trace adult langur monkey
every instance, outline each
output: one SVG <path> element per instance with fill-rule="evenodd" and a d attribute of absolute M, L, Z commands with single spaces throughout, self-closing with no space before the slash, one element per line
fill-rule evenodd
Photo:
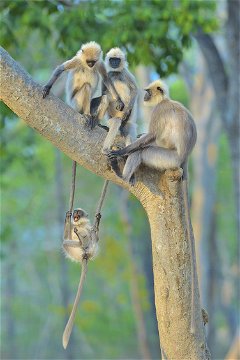
<path fill-rule="evenodd" d="M 116 98 L 116 94 L 110 89 L 103 89 L 100 105 L 99 103 L 96 116 L 100 121 L 104 116 L 107 113 L 109 119 L 108 122 L 109 130 L 104 142 L 102 151 L 104 154 L 108 154 L 114 142 L 116 136 L 119 130 L 122 136 L 126 137 L 126 145 L 130 144 L 136 137 L 136 125 L 137 99 L 138 91 L 135 79 L 128 69 L 128 64 L 125 55 L 120 48 L 112 48 L 106 55 L 105 61 L 108 77 L 125 105 L 123 111 L 119 111 L 115 106 Z"/>
<path fill-rule="evenodd" d="M 49 93 L 53 85 L 60 75 L 65 71 L 70 71 L 68 75 L 66 90 L 67 102 L 72 108 L 84 115 L 87 120 L 87 124 L 92 128 L 97 125 L 97 120 L 95 117 L 91 116 L 90 109 L 91 100 L 99 89 L 100 77 L 107 89 L 111 90 L 114 94 L 116 100 L 114 104 L 115 108 L 121 111 L 124 107 L 124 105 L 116 90 L 107 75 L 106 69 L 102 59 L 102 51 L 100 45 L 93 41 L 92 41 L 82 45 L 80 49 L 73 58 L 63 63 L 55 69 L 50 79 L 43 89 L 43 97 L 45 98 Z"/>
<path fill-rule="evenodd" d="M 196 142 L 197 136 L 196 127 L 191 114 L 183 105 L 178 102 L 171 100 L 168 95 L 168 90 L 165 84 L 161 80 L 157 80 L 150 84 L 145 90 L 144 104 L 154 106 L 149 126 L 148 133 L 137 140 L 128 146 L 118 151 L 111 151 L 110 157 L 128 155 L 126 163 L 124 167 L 122 176 L 125 181 L 132 182 L 134 174 L 140 165 L 143 164 L 149 167 L 159 170 L 174 169 L 179 167 L 183 168 L 182 186 L 183 190 L 188 239 L 191 252 L 191 274 L 192 294 L 191 317 L 191 332 L 195 333 L 195 303 L 194 299 L 195 289 L 194 285 L 196 277 L 195 268 L 195 258 L 194 239 L 192 235 L 188 196 L 188 158 Z"/>

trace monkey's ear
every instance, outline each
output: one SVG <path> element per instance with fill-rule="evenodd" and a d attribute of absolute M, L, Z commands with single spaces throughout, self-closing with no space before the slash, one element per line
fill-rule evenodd
<path fill-rule="evenodd" d="M 162 88 L 161 87 L 157 87 L 157 91 L 158 89 L 163 95 L 164 92 Z"/>

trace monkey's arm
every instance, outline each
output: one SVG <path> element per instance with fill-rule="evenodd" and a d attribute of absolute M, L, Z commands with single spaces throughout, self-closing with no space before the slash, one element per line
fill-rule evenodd
<path fill-rule="evenodd" d="M 50 79 L 44 87 L 42 93 L 44 99 L 49 93 L 52 87 L 55 82 L 64 71 L 72 69 L 76 67 L 79 63 L 79 59 L 76 56 L 71 59 L 58 66 L 54 71 Z"/>
<path fill-rule="evenodd" d="M 63 238 L 65 240 L 63 241 L 71 239 L 70 238 L 71 230 L 71 218 L 72 214 L 69 210 L 66 214 L 65 219 L 64 230 L 64 234 Z"/>
<path fill-rule="evenodd" d="M 125 105 L 124 104 L 114 85 L 112 81 L 109 77 L 106 70 L 104 63 L 102 61 L 98 63 L 98 69 L 100 74 L 101 74 L 103 81 L 104 84 L 109 92 L 111 93 L 111 89 L 117 99 L 116 110 L 121 111 L 123 110 Z"/>
<path fill-rule="evenodd" d="M 128 84 L 130 89 L 131 97 L 130 101 L 126 110 L 127 113 L 131 112 L 137 97 L 138 91 L 137 85 L 133 76 L 127 71 L 125 71 L 125 74 L 126 80 Z"/>
<path fill-rule="evenodd" d="M 149 144 L 155 140 L 155 136 L 152 134 L 146 134 L 139 139 L 135 141 L 131 144 L 124 148 L 116 151 L 110 151 L 109 155 L 110 159 L 111 157 L 128 155 L 134 152 L 144 148 L 149 145 Z"/>

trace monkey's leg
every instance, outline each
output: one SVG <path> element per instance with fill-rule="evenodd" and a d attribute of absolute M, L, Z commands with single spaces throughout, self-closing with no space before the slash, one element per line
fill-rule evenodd
<path fill-rule="evenodd" d="M 127 137 L 126 135 L 126 140 L 125 142 L 126 146 L 130 145 L 136 138 L 136 124 L 134 123 L 127 123 L 125 127 L 126 127 Z"/>
<path fill-rule="evenodd" d="M 154 168 L 160 170 L 172 169 L 177 168 L 181 166 L 181 160 L 178 155 L 176 150 L 162 148 L 157 146 L 150 146 L 148 147 L 143 149 L 141 153 L 142 163 L 152 168 Z"/>
<path fill-rule="evenodd" d="M 134 176 L 135 171 L 137 170 L 141 163 L 141 150 L 139 150 L 129 155 L 127 159 L 126 163 L 123 170 L 123 178 L 125 181 L 130 182 L 134 185 L 135 180 L 133 176 Z"/>
<path fill-rule="evenodd" d="M 107 154 L 111 148 L 111 147 L 113 144 L 119 129 L 121 125 L 121 118 L 113 118 L 109 119 L 109 131 L 105 139 L 103 146 L 102 152 L 103 154 Z"/>

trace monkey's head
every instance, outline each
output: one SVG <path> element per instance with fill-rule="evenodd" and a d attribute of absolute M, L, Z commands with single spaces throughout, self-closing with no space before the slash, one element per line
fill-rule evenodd
<path fill-rule="evenodd" d="M 125 54 L 123 52 L 120 48 L 113 48 L 106 54 L 105 63 L 108 71 L 118 71 L 118 72 L 123 70 L 123 68 L 127 67 L 127 63 Z"/>
<path fill-rule="evenodd" d="M 156 105 L 168 97 L 168 88 L 166 84 L 162 81 L 161 80 L 157 80 L 146 86 L 148 87 L 144 89 L 146 92 L 144 98 L 144 104 L 148 106 L 154 106 Z"/>
<path fill-rule="evenodd" d="M 74 208 L 72 219 L 73 224 L 75 225 L 79 225 L 87 221 L 89 221 L 88 219 L 88 215 L 83 209 L 79 208 L 75 209 Z"/>
<path fill-rule="evenodd" d="M 102 52 L 101 48 L 99 44 L 93 41 L 87 43 L 82 45 L 80 50 L 78 51 L 77 55 L 81 57 L 80 58 L 83 64 L 88 66 L 90 68 L 94 68 L 95 64 L 100 60 L 102 59 Z"/>

